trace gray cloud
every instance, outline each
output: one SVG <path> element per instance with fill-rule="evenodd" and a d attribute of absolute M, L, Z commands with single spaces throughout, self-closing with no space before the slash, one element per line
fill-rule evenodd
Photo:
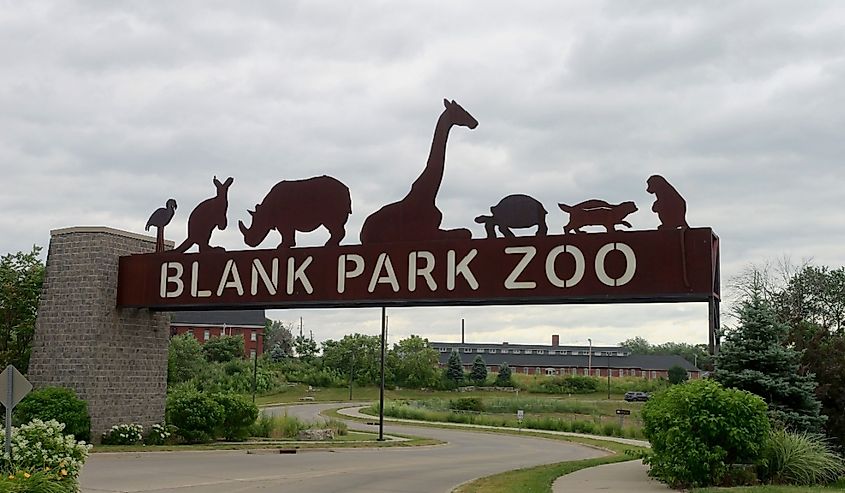
<path fill-rule="evenodd" d="M 4 6 L 0 12 L 0 159 L 4 192 L 0 196 L 0 253 L 27 249 L 34 243 L 46 246 L 50 228 L 96 223 L 140 232 L 150 212 L 172 196 L 181 204 L 168 235 L 181 240 L 190 208 L 213 193 L 212 175 L 236 177 L 230 193 L 230 224 L 236 224 L 276 181 L 330 173 L 350 185 L 354 203 L 346 243 L 354 243 L 364 217 L 384 204 L 402 198 L 422 168 L 443 97 L 457 100 L 481 122 L 477 130 L 455 129 L 451 134 L 444 182 L 438 199 L 447 227 L 471 226 L 478 237 L 483 231 L 470 220 L 509 193 L 530 193 L 547 205 L 551 231 L 558 231 L 568 218 L 553 204 L 595 198 L 636 201 L 641 210 L 630 218 L 637 228 L 655 227 L 644 179 L 661 172 L 688 198 L 690 224 L 712 226 L 722 238 L 724 279 L 751 262 L 783 256 L 841 266 L 845 224 L 840 208 L 845 176 L 840 170 L 845 89 L 845 9 L 833 3 L 751 2 L 682 3 L 674 2 L 540 2 L 518 6 L 505 2 L 405 2 L 401 6 L 376 2 L 253 2 L 44 2 Z M 545 341 L 552 331 L 573 342 L 588 337 L 610 344 L 636 333 L 655 340 L 705 341 L 706 311 L 702 306 L 452 308 L 394 310 L 393 323 L 397 337 L 411 331 L 436 338 L 455 336 L 461 315 L 466 313 L 477 340 Z M 378 314 L 372 310 L 273 312 L 284 320 L 304 316 L 319 338 L 337 337 L 354 328 L 377 330 Z M 243 246 L 232 227 L 214 238 L 231 249 Z M 301 245 L 321 244 L 324 232 L 301 237 Z"/>

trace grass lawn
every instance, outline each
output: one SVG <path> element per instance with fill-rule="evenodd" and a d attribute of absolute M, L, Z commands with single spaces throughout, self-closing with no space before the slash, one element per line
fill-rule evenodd
<path fill-rule="evenodd" d="M 612 454 L 604 457 L 563 462 L 510 471 L 478 479 L 462 485 L 455 489 L 452 493 L 550 493 L 553 482 L 559 477 L 589 467 L 635 459 L 635 457 L 625 454 L 625 450 L 643 450 L 642 448 L 629 446 L 612 442 L 573 437 L 554 437 L 566 441 L 596 446 L 609 450 Z"/>

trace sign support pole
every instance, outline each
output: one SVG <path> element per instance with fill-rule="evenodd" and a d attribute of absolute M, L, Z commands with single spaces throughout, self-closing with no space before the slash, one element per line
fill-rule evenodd
<path fill-rule="evenodd" d="M 381 312 L 381 337 L 380 360 L 380 390 L 379 399 L 380 403 L 379 408 L 379 435 L 378 440 L 383 442 L 384 438 L 383 432 L 384 424 L 384 403 L 385 381 L 385 357 L 386 335 L 386 308 L 382 305 Z"/>
<path fill-rule="evenodd" d="M 7 371 L 7 387 L 6 404 L 5 408 L 6 412 L 5 419 L 5 453 L 9 456 L 10 464 L 12 459 L 11 452 L 12 415 L 12 404 L 14 397 L 14 375 L 12 371 Z"/>

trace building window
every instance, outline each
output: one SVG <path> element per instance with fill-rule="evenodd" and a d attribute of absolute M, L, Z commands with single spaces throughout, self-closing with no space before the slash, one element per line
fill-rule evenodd
<path fill-rule="evenodd" d="M 495 349 L 489 349 L 489 352 L 492 354 L 494 354 L 498 351 Z M 503 352 L 505 351 L 507 350 L 503 350 Z"/>
<path fill-rule="evenodd" d="M 210 339 L 210 330 L 204 330 L 204 340 L 206 341 Z"/>
<path fill-rule="evenodd" d="M 545 350 L 535 350 L 536 354 L 545 354 Z"/>
<path fill-rule="evenodd" d="M 535 370 L 535 374 L 539 375 L 541 372 L 541 368 L 539 367 L 538 366 Z"/>
<path fill-rule="evenodd" d="M 463 348 L 463 352 L 465 353 L 469 353 L 471 352 L 471 348 Z"/>
<path fill-rule="evenodd" d="M 252 331 L 251 333 L 250 340 L 253 342 L 257 341 L 257 335 L 256 331 Z"/>
<path fill-rule="evenodd" d="M 546 375 L 554 375 L 556 374 L 556 370 L 553 368 L 546 368 Z"/>
<path fill-rule="evenodd" d="M 512 354 L 520 354 L 521 352 L 521 350 L 517 349 L 513 349 L 512 352 Z"/>
<path fill-rule="evenodd" d="M 653 379 L 657 378 L 657 372 L 653 370 L 651 372 L 651 378 Z"/>
<path fill-rule="evenodd" d="M 523 373 L 526 374 L 530 373 L 529 372 L 529 368 L 528 367 L 524 367 L 523 369 Z"/>
<path fill-rule="evenodd" d="M 250 359 L 254 359 L 256 356 L 256 351 L 255 349 L 251 349 L 250 352 Z"/>

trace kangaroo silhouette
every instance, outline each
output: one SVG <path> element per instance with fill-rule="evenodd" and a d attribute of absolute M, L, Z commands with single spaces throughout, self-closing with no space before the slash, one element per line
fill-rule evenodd
<path fill-rule="evenodd" d="M 176 200 L 171 198 L 167 200 L 165 207 L 156 209 L 150 217 L 145 227 L 145 231 L 149 231 L 150 227 L 152 226 L 156 227 L 157 232 L 156 237 L 156 245 L 155 252 L 159 253 L 164 251 L 164 229 L 171 221 L 174 216 L 177 205 Z"/>
<path fill-rule="evenodd" d="M 422 173 L 412 185 L 410 192 L 401 200 L 384 206 L 366 218 L 361 230 L 360 236 L 361 244 L 444 239 L 471 239 L 471 230 L 463 228 L 450 230 L 440 229 L 443 214 L 434 203 L 443 178 L 447 140 L 450 129 L 456 125 L 474 129 L 478 124 L 477 120 L 453 100 L 443 99 L 445 109 L 437 121 L 427 163 Z"/>
<path fill-rule="evenodd" d="M 188 222 L 188 237 L 174 251 L 178 253 L 183 253 L 196 244 L 200 253 L 209 250 L 225 250 L 221 247 L 211 247 L 209 243 L 212 232 L 216 228 L 222 230 L 227 228 L 228 190 L 233 182 L 233 178 L 229 177 L 222 183 L 214 176 L 213 181 L 217 192 L 215 196 L 207 199 L 198 204 L 190 214 Z"/>

